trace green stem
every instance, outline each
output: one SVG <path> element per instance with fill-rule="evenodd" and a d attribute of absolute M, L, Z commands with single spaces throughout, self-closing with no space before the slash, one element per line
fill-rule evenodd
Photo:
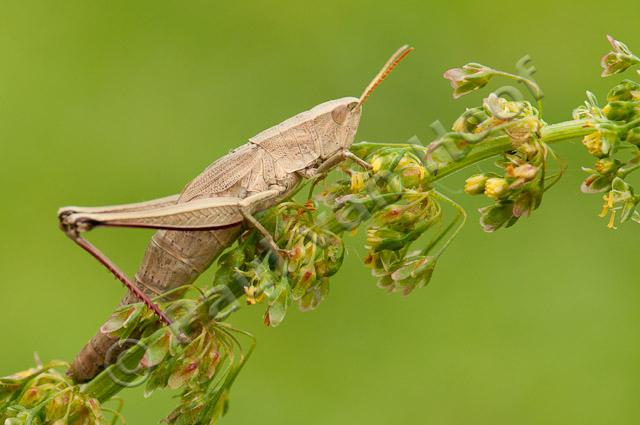
<path fill-rule="evenodd" d="M 530 79 L 517 75 L 498 70 L 494 70 L 495 75 L 496 75 L 512 79 L 523 84 L 528 87 L 534 97 L 538 103 L 538 106 L 540 106 L 540 101 L 543 95 L 542 91 L 538 84 L 534 81 Z"/>
<path fill-rule="evenodd" d="M 472 165 L 492 157 L 508 151 L 512 149 L 511 141 L 508 136 L 504 135 L 486 139 L 480 143 L 472 150 L 470 154 L 458 161 L 454 161 L 440 169 L 434 177 L 434 181 L 455 173 Z M 596 126 L 592 121 L 586 120 L 574 120 L 546 126 L 542 130 L 542 140 L 544 143 L 551 144 L 576 138 L 589 134 L 596 130 Z"/>

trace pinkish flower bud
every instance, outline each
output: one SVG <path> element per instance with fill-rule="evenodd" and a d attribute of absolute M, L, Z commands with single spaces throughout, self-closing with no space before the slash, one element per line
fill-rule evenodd
<path fill-rule="evenodd" d="M 454 90 L 453 95 L 454 98 L 458 98 L 473 91 L 477 90 L 483 87 L 488 83 L 495 72 L 493 69 L 477 63 L 469 63 L 460 68 L 456 68 L 450 69 L 443 74 L 444 78 L 450 80 L 451 85 Z"/>

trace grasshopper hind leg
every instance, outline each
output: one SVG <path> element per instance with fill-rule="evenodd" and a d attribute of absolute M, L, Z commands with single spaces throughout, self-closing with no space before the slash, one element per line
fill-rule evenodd
<path fill-rule="evenodd" d="M 161 322 L 162 322 L 168 326 L 172 324 L 171 319 L 161 310 L 159 306 L 152 301 L 139 287 L 132 283 L 122 270 L 97 248 L 84 238 L 78 236 L 74 236 L 70 234 L 70 238 L 77 244 L 95 258 L 102 264 L 120 281 L 126 286 L 129 291 L 133 294 L 158 316 Z"/>

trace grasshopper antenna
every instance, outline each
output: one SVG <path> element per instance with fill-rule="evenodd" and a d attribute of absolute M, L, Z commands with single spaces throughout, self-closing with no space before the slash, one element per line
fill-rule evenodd
<path fill-rule="evenodd" d="M 364 104 L 370 95 L 401 61 L 414 49 L 408 45 L 404 45 L 397 50 L 389 59 L 378 73 L 372 80 L 363 92 L 358 102 L 358 106 Z"/>

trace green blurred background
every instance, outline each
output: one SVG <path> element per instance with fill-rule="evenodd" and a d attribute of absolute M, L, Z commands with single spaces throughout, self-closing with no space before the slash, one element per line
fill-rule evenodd
<path fill-rule="evenodd" d="M 438 118 L 448 126 L 466 107 L 480 102 L 480 93 L 454 102 L 442 71 L 472 61 L 512 71 L 518 58 L 530 53 L 546 96 L 544 117 L 549 123 L 567 119 L 589 88 L 601 96 L 620 78 L 600 80 L 598 60 L 608 49 L 605 36 L 608 32 L 640 51 L 637 0 L 610 2 L 447 2 L 293 1 L 218 2 L 210 1 L 0 1 L 0 147 L 2 192 L 0 262 L 0 376 L 30 367 L 34 350 L 44 359 L 71 359 L 123 295 L 122 286 L 57 230 L 55 209 L 68 204 L 95 205 L 143 200 L 177 192 L 207 164 L 260 131 L 324 100 L 358 94 L 392 51 L 405 42 L 417 50 L 372 97 L 365 109 L 357 140 L 404 141 L 416 134 L 424 141 L 433 137 L 428 125 Z M 333 281 L 331 297 L 314 313 L 291 313 L 281 327 L 267 330 L 261 323 L 262 307 L 245 308 L 230 320 L 257 335 L 258 349 L 234 387 L 226 424 L 430 423 L 435 424 L 634 424 L 640 422 L 640 293 L 635 245 L 639 230 L 631 224 L 610 232 L 596 215 L 602 200 L 579 193 L 580 166 L 591 162 L 577 141 L 556 147 L 569 164 L 567 173 L 533 217 L 508 230 L 486 235 L 478 228 L 475 209 L 485 202 L 458 194 L 463 175 L 447 180 L 440 188 L 467 206 L 472 219 L 440 263 L 431 285 L 405 298 L 380 291 L 362 263 L 362 239 L 351 239 L 345 268 Z M 134 273 L 151 232 L 138 230 L 96 230 L 90 237 L 128 271 Z M 153 424 L 171 409 L 170 393 L 159 393 L 147 400 L 136 390 L 124 393 L 126 418 L 133 424 Z M 211 272 L 200 282 L 209 284 Z"/>

